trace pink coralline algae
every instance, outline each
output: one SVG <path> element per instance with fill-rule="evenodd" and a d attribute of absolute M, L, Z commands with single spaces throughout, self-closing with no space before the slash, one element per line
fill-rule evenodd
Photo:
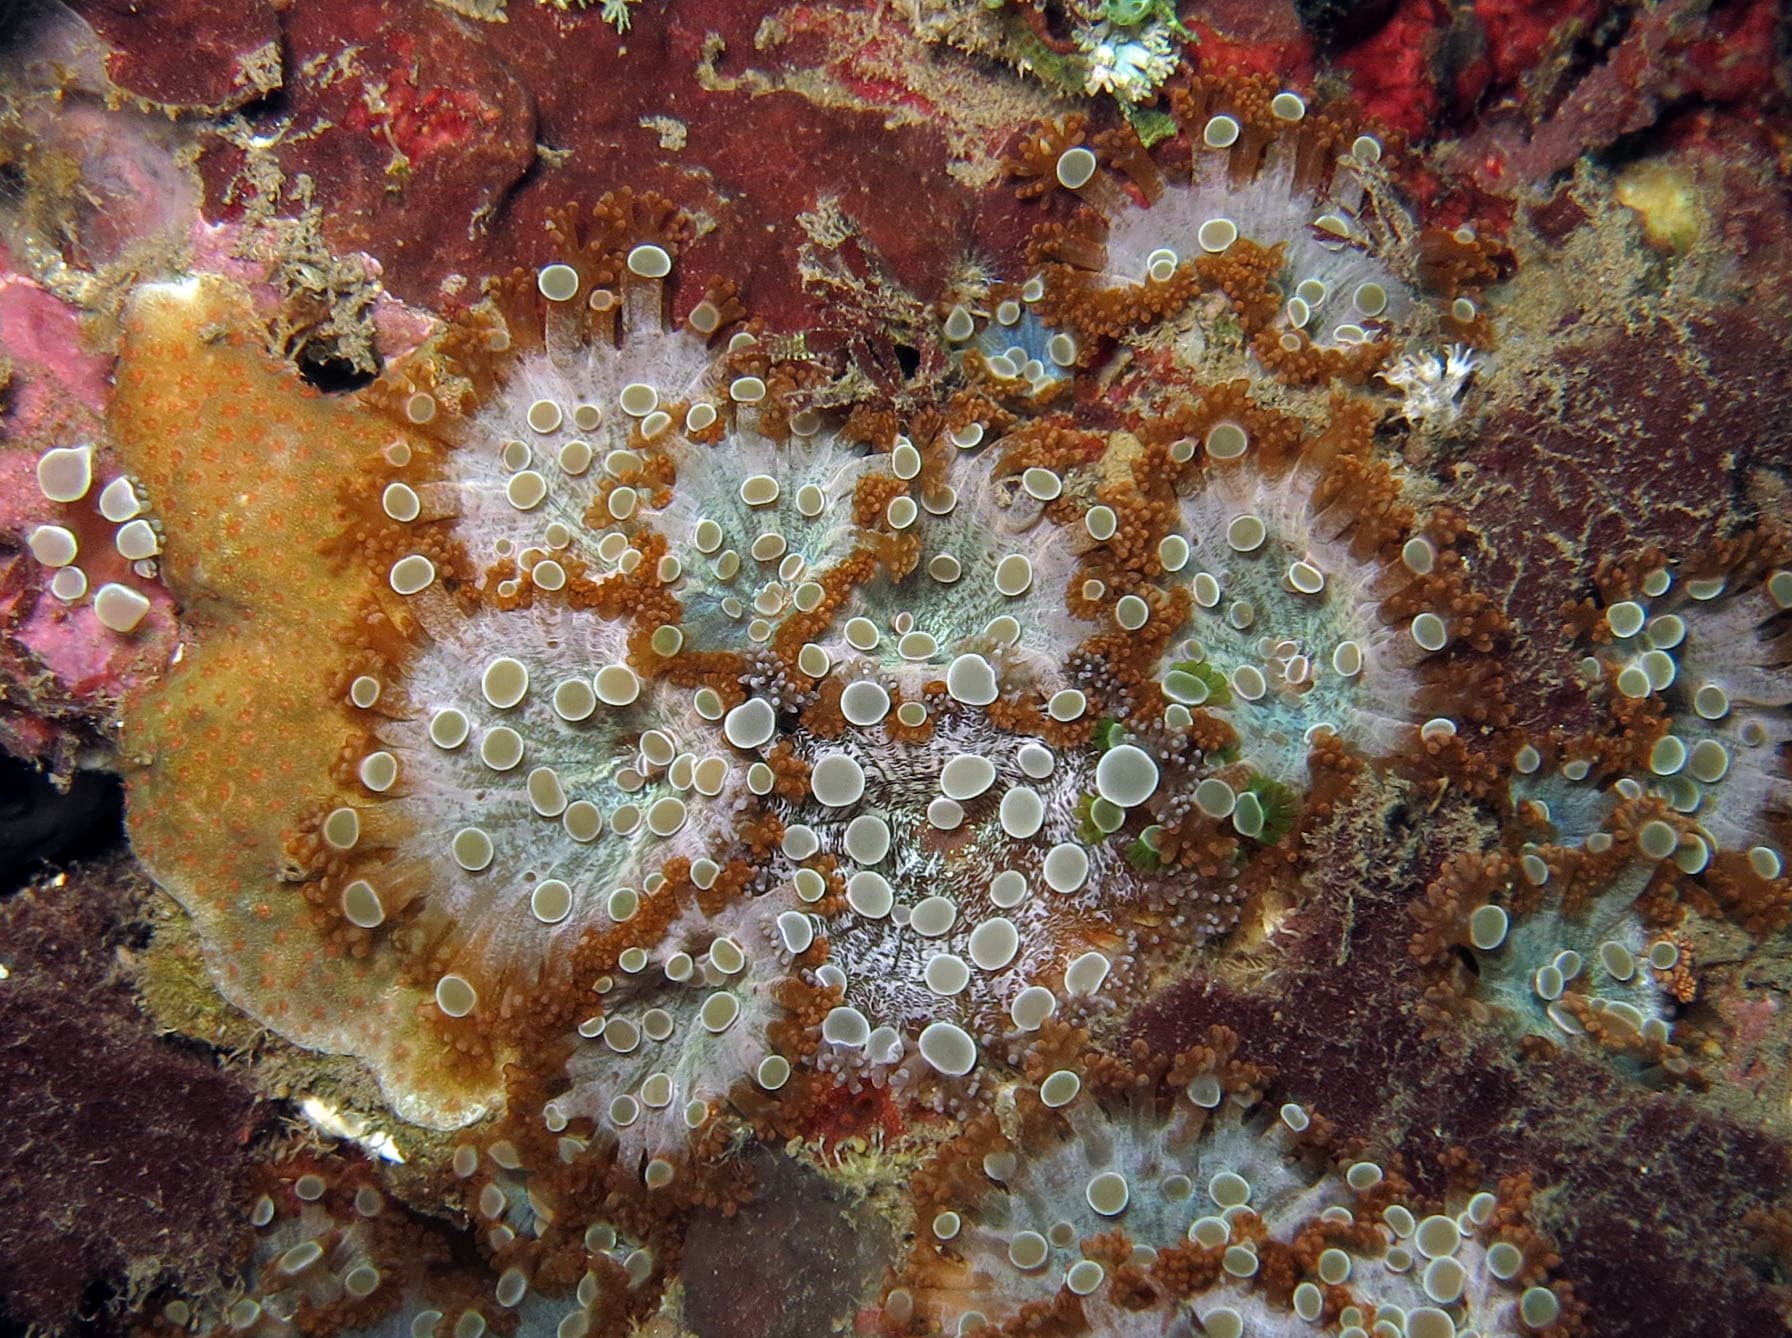
<path fill-rule="evenodd" d="M 1735 5 L 949 0 L 921 8 L 544 0 L 47 5 L 17 21 L 0 70 L 0 695 L 6 744 L 60 785 L 108 771 L 128 814 L 107 839 L 44 839 L 42 805 L 0 829 L 29 883 L 0 906 L 0 1007 L 21 1079 L 8 1097 L 0 1315 L 36 1330 L 209 1335 L 1182 1335 L 1434 1338 L 1771 1333 L 1792 1319 L 1792 1040 L 1781 1005 L 1792 902 L 1792 544 L 1785 117 L 1772 9 Z"/>
<path fill-rule="evenodd" d="M 0 558 L 0 623 L 7 631 L 0 657 L 10 697 L 28 708 L 8 710 L 3 727 L 12 752 L 39 760 L 66 779 L 130 684 L 158 671 L 174 644 L 174 617 L 165 591 L 118 546 L 122 526 L 147 511 L 110 462 L 91 443 L 101 432 L 107 389 L 107 362 L 81 346 L 75 311 L 23 276 L 9 275 L 0 280 L 0 315 L 5 321 L 4 350 L 11 374 L 8 441 L 0 450 L 0 525 L 25 542 Z M 142 636 L 129 641 L 112 634 L 99 611 L 98 592 L 110 585 L 130 593 L 108 599 L 108 617 L 133 631 L 147 621 Z M 144 562 L 153 557 L 153 535 L 138 554 Z M 99 505 L 110 485 L 112 519 Z"/>

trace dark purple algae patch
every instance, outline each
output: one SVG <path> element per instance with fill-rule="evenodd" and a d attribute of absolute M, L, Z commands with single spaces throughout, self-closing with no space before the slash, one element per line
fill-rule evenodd
<path fill-rule="evenodd" d="M 0 1067 L 8 1087 L 0 1108 L 0 1316 L 53 1333 L 89 1326 L 102 1333 L 123 1322 L 115 1310 L 135 1293 L 167 1278 L 207 1279 L 231 1259 L 244 1172 L 243 1147 L 258 1123 L 254 1098 L 242 1082 L 178 1040 L 158 1036 L 136 1003 L 117 953 L 132 940 L 134 905 L 144 886 L 126 863 L 87 864 L 41 880 L 0 903 L 0 957 L 10 974 L 0 984 Z"/>
<path fill-rule="evenodd" d="M 685 1319 L 700 1338 L 802 1338 L 846 1329 L 864 1291 L 894 1258 L 896 1242 L 888 1222 L 843 1189 L 782 1154 L 767 1149 L 750 1158 L 760 1181 L 754 1198 L 731 1215 L 705 1211 L 694 1219 L 685 1240 Z"/>

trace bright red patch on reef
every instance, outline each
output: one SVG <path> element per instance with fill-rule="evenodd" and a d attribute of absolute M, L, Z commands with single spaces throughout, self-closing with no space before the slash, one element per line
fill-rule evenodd
<path fill-rule="evenodd" d="M 1439 0 L 1417 0 L 1404 6 L 1371 37 L 1337 56 L 1335 64 L 1350 73 L 1352 93 L 1371 119 L 1420 138 L 1428 134 L 1434 125 L 1442 102 L 1431 73 L 1431 55 L 1446 19 Z"/>
<path fill-rule="evenodd" d="M 342 120 L 346 127 L 365 130 L 376 142 L 390 146 L 412 161 L 445 150 L 460 149 L 481 128 L 491 126 L 499 119 L 499 111 L 470 90 L 440 86 L 419 86 L 420 65 L 415 63 L 416 43 L 406 36 L 396 36 L 386 51 L 384 84 L 350 107 Z"/>

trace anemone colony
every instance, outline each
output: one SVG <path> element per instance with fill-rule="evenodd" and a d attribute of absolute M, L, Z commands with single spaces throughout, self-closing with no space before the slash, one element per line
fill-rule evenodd
<path fill-rule="evenodd" d="M 1402 1150 L 1340 1137 L 1287 1071 L 1279 1110 L 1263 1104 L 1270 1075 L 1224 1028 L 1178 1056 L 1113 1049 L 1115 1022 L 1192 953 L 1224 956 L 1298 902 L 1303 843 L 1374 772 L 1467 794 L 1502 823 L 1498 846 L 1459 854 L 1411 912 L 1433 1028 L 1495 1022 L 1520 1043 L 1578 1047 L 1647 1082 L 1698 1082 L 1670 1018 L 1687 907 L 1765 932 L 1785 924 L 1790 567 L 1778 533 L 1753 530 L 1678 568 L 1653 552 L 1602 566 L 1596 597 L 1564 612 L 1607 730 L 1536 737 L 1515 723 L 1500 680 L 1506 619 L 1476 587 L 1473 519 L 1414 495 L 1377 429 L 1449 423 L 1495 333 L 1488 305 L 1511 257 L 1474 227 L 1421 227 L 1398 202 L 1399 153 L 1351 113 L 1250 75 L 1199 76 L 1173 93 L 1176 133 L 1154 147 L 1068 119 L 1032 129 L 1010 163 L 1023 201 L 1057 201 L 1028 244 L 1030 271 L 948 293 L 935 316 L 956 371 L 934 405 L 841 405 L 799 343 L 751 318 L 731 282 L 674 282 L 693 224 L 665 199 L 624 189 L 554 219 L 555 261 L 508 275 L 347 407 L 297 398 L 267 423 L 232 422 L 266 374 L 231 329 L 230 298 L 206 282 L 142 290 L 127 316 L 118 435 L 136 481 L 94 490 L 79 451 L 44 458 L 44 492 L 71 516 L 31 538 L 63 599 L 83 599 L 94 496 L 125 560 L 162 558 L 171 580 L 267 614 L 205 643 L 131 714 L 133 841 L 194 919 L 225 997 L 297 1044 L 359 1056 L 399 1116 L 450 1134 L 449 1196 L 475 1225 L 492 1277 L 475 1290 L 439 1228 L 387 1199 L 357 1164 L 303 1155 L 267 1170 L 247 1282 L 230 1302 L 172 1300 L 160 1322 L 193 1332 L 617 1333 L 658 1304 L 686 1212 L 748 1195 L 740 1142 L 808 1133 L 857 1100 L 944 1133 L 914 1182 L 913 1247 L 880 1296 L 879 1331 L 1446 1335 L 1594 1332 L 1529 1212 L 1534 1186 L 1455 1165 L 1447 1196 L 1426 1198 L 1399 1171 Z M 236 431 L 274 433 L 288 463 L 246 480 L 225 461 Z M 1153 48 L 1088 30 L 1094 70 L 1119 87 Z M 217 537 L 138 520 L 146 506 L 206 507 L 243 517 Z M 129 633 L 143 597 L 112 581 L 93 596 L 105 625 Z M 189 369 L 177 387 L 141 375 L 161 359 Z"/>

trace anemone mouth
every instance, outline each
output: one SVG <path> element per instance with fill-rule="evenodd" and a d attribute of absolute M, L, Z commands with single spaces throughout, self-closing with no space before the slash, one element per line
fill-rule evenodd
<path fill-rule="evenodd" d="M 1088 1318 L 1113 1316 L 1120 1332 L 1164 1331 L 1178 1316 L 1197 1314 L 1208 1333 L 1244 1334 L 1247 1317 L 1268 1321 L 1258 1278 L 1291 1266 L 1289 1305 L 1305 1323 L 1318 1321 L 1329 1289 L 1350 1288 L 1343 1321 L 1400 1307 L 1409 1328 L 1453 1334 L 1458 1320 L 1494 1329 L 1520 1309 L 1532 1320 L 1561 1314 L 1561 1300 L 1544 1279 L 1521 1279 L 1524 1253 L 1491 1227 L 1501 1212 L 1510 1220 L 1526 1211 L 1529 1187 L 1518 1181 L 1453 1193 L 1445 1211 L 1424 1211 L 1402 1178 L 1375 1160 L 1343 1158 L 1330 1168 L 1309 1155 L 1327 1137 L 1322 1120 L 1297 1102 L 1271 1108 L 1228 1063 L 1235 1036 L 1216 1028 L 1212 1047 L 1138 1071 L 1061 1067 L 1022 1092 L 1006 1128 L 985 1120 L 940 1151 L 915 1180 L 919 1199 L 914 1246 L 883 1308 L 898 1323 L 920 1316 L 945 1331 L 1011 1320 L 1068 1288 Z M 1294 1263 L 1289 1245 L 1304 1232 L 1331 1242 Z"/>
<path fill-rule="evenodd" d="M 1560 760 L 1553 780 L 1540 750 L 1528 745 L 1514 790 L 1535 797 L 1531 811 L 1546 822 L 1566 821 L 1569 833 L 1588 824 L 1573 816 L 1597 802 L 1584 794 L 1564 793 L 1563 779 L 1606 790 L 1605 809 L 1649 798 L 1666 810 L 1648 829 L 1653 856 L 1671 862 L 1754 934 L 1784 923 L 1786 908 L 1784 849 L 1792 834 L 1792 785 L 1784 756 L 1792 731 L 1792 690 L 1786 689 L 1786 609 L 1792 585 L 1785 577 L 1786 540 L 1770 526 L 1720 541 L 1697 574 L 1676 570 L 1653 556 L 1633 565 L 1603 561 L 1594 575 L 1601 600 L 1571 607 L 1571 628 L 1597 634 L 1580 666 L 1589 690 L 1615 715 L 1647 713 L 1640 727 L 1617 721 L 1578 745 L 1580 753 L 1601 756 L 1602 773 L 1591 778 L 1581 756 Z"/>
<path fill-rule="evenodd" d="M 544 1116 L 557 1123 L 584 1121 L 646 1185 L 670 1167 L 671 1177 L 694 1170 L 693 1150 L 711 1136 L 717 1113 L 733 1109 L 733 1091 L 747 1084 L 774 1093 L 789 1079 L 789 1063 L 778 1053 L 774 1036 L 796 1025 L 791 961 L 809 948 L 814 931 L 792 951 L 795 932 L 766 899 L 748 900 L 718 915 L 704 915 L 693 902 L 699 890 L 694 884 L 656 893 L 648 902 L 676 896 L 682 909 L 650 951 L 636 943 L 606 950 L 592 962 L 603 985 L 592 1016 L 581 1023 L 560 1091 L 544 1107 Z M 612 934 L 612 946 L 636 936 Z"/>
<path fill-rule="evenodd" d="M 1300 498 L 1301 478 L 1293 475 L 1286 489 L 1222 474 L 1184 504 L 1176 539 L 1183 539 L 1176 575 L 1191 595 L 1190 638 L 1164 669 L 1165 692 L 1188 707 L 1212 705 L 1239 721 L 1242 733 L 1269 746 L 1249 759 L 1278 782 L 1305 780 L 1307 743 L 1321 727 L 1370 755 L 1395 753 L 1423 718 L 1424 680 L 1418 672 L 1425 656 L 1445 649 L 1449 633 L 1435 613 L 1421 612 L 1402 636 L 1382 608 L 1401 568 L 1358 558 L 1347 535 L 1333 531 L 1334 519 Z M 1217 534 L 1224 540 L 1190 545 L 1183 535 Z"/>
<path fill-rule="evenodd" d="M 1603 1059 L 1631 1077 L 1659 1086 L 1703 1081 L 1689 1054 L 1676 1041 L 1679 940 L 1654 903 L 1679 874 L 1675 861 L 1687 828 L 1661 802 L 1638 791 L 1621 795 L 1606 825 L 1577 847 L 1528 845 L 1517 856 L 1463 857 L 1452 862 L 1411 910 L 1420 927 L 1412 937 L 1412 954 L 1436 967 L 1439 985 L 1427 1006 L 1438 1023 L 1465 1008 L 1492 1019 L 1522 1043 L 1549 1043 Z M 1461 973 L 1446 955 L 1452 948 L 1473 958 L 1473 973 Z"/>

